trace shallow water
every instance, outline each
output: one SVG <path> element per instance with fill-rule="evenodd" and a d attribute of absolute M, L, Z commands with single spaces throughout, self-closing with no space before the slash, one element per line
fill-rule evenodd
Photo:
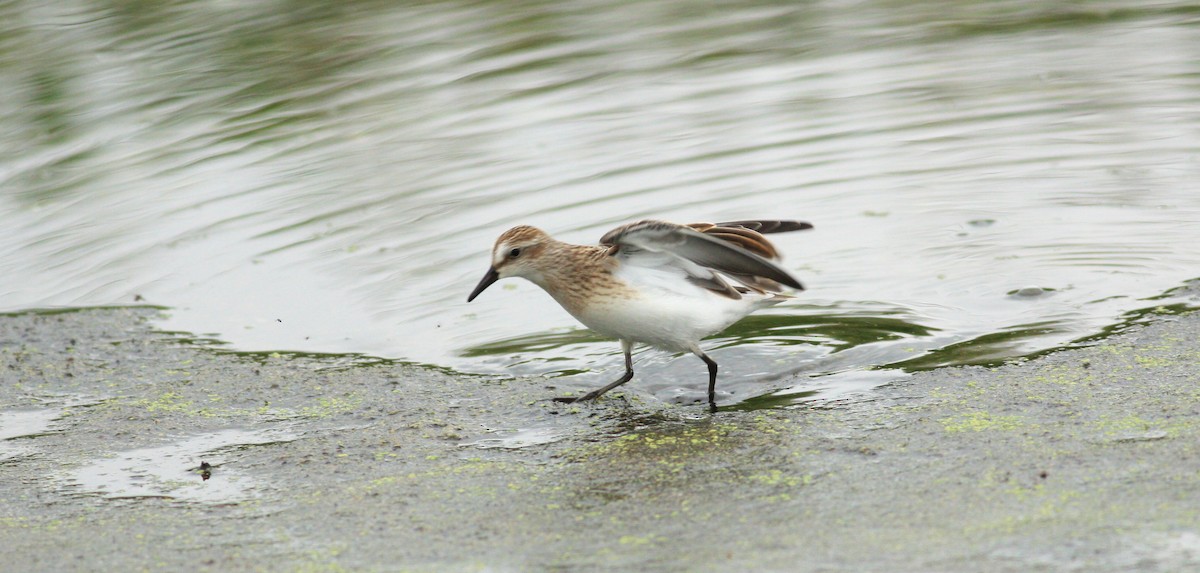
<path fill-rule="evenodd" d="M 55 409 L 40 409 L 36 410 L 0 410 L 0 464 L 34 454 L 36 450 L 27 444 L 22 442 L 21 438 L 28 438 L 37 436 L 51 430 L 55 422 L 62 414 L 61 410 Z"/>
<path fill-rule="evenodd" d="M 270 487 L 235 468 L 222 467 L 227 451 L 288 441 L 299 437 L 287 429 L 269 428 L 257 430 L 230 429 L 184 437 L 167 445 L 116 452 L 97 452 L 97 460 L 55 476 L 59 491 L 80 495 L 97 496 L 113 499 L 147 497 L 163 498 L 192 503 L 213 504 L 235 503 L 254 498 Z"/>
<path fill-rule="evenodd" d="M 771 217 L 808 219 L 816 230 L 776 237 L 788 266 L 810 289 L 795 302 L 752 317 L 709 343 L 722 367 L 721 400 L 758 408 L 840 397 L 895 379 L 906 368 L 993 361 L 1033 353 L 1105 332 L 1148 307 L 1197 304 L 1193 289 L 1178 288 L 1200 274 L 1200 11 L 1191 3 L 843 2 L 705 5 L 670 0 L 622 5 L 586 1 L 398 4 L 383 2 L 194 3 L 14 2 L 0 9 L 0 309 L 144 302 L 172 307 L 161 327 L 226 340 L 234 349 L 356 353 L 436 364 L 468 372 L 564 375 L 554 385 L 574 389 L 598 385 L 620 370 L 619 346 L 590 335 L 530 283 L 499 283 L 469 306 L 465 297 L 485 270 L 494 236 L 515 223 L 535 224 L 571 242 L 590 243 L 616 224 L 646 216 L 681 221 Z M 640 353 L 636 387 L 665 400 L 691 401 L 703 390 L 704 367 L 695 357 Z"/>

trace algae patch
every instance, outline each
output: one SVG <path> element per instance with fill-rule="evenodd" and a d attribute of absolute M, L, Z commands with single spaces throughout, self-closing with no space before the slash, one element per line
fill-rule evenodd
<path fill-rule="evenodd" d="M 977 411 L 940 419 L 944 430 L 949 433 L 995 431 L 1011 431 L 1019 428 L 1024 425 L 1022 420 L 1019 416 L 1005 415 L 998 416 L 982 411 Z"/>

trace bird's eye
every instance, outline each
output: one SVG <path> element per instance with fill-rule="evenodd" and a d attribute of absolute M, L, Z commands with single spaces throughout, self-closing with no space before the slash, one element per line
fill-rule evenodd
<path fill-rule="evenodd" d="M 520 254 L 522 249 L 518 248 L 514 248 L 510 250 L 509 254 L 510 258 L 517 258 Z"/>

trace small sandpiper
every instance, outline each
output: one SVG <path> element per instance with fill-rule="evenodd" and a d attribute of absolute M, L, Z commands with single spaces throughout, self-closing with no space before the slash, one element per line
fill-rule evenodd
<path fill-rule="evenodd" d="M 471 301 L 500 278 L 523 277 L 544 289 L 568 312 L 592 331 L 621 340 L 626 370 L 621 378 L 584 396 L 556 398 L 560 402 L 590 401 L 629 381 L 634 376 L 631 352 L 635 342 L 677 352 L 690 351 L 708 364 L 708 400 L 710 411 L 716 412 L 715 389 L 718 364 L 698 346 L 701 339 L 721 331 L 752 312 L 789 299 L 784 286 L 803 291 L 801 283 L 774 262 L 780 259 L 778 251 L 762 234 L 812 229 L 811 223 L 779 220 L 753 220 L 683 225 L 649 219 L 616 228 L 602 236 L 599 247 L 562 243 L 538 228 L 523 225 L 509 229 L 498 238 L 493 248 L 491 267 L 466 300 Z"/>

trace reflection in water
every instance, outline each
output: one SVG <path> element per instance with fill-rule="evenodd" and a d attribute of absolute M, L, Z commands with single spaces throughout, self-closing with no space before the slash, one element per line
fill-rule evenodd
<path fill-rule="evenodd" d="M 192 436 L 164 446 L 109 453 L 98 451 L 96 461 L 58 476 L 62 488 L 108 498 L 159 497 L 195 503 L 233 503 L 252 498 L 261 493 L 262 485 L 243 473 L 228 467 L 221 468 L 219 479 L 210 479 L 214 465 L 206 461 L 196 464 L 200 458 L 222 458 L 221 451 L 290 441 L 299 437 L 289 431 L 267 429 L 253 431 L 231 429 Z"/>
<path fill-rule="evenodd" d="M 17 438 L 29 438 L 45 433 L 51 429 L 55 421 L 59 419 L 63 413 L 61 409 L 52 409 L 26 410 L 14 410 L 0 411 L 0 464 L 30 455 L 36 451 L 33 446 L 23 443 Z"/>
<path fill-rule="evenodd" d="M 0 309 L 146 301 L 173 308 L 163 328 L 213 334 L 238 348 L 356 353 L 428 362 L 472 372 L 579 373 L 563 384 L 587 387 L 621 361 L 615 347 L 581 332 L 549 298 L 529 285 L 507 285 L 485 309 L 464 303 L 497 232 L 519 223 L 534 224 L 574 242 L 594 242 L 608 227 L 645 216 L 680 221 L 772 217 L 812 220 L 817 231 L 777 241 L 789 268 L 811 288 L 797 303 L 745 321 L 711 342 L 737 397 L 825 388 L 830 375 L 879 367 L 920 368 L 1020 356 L 1101 332 L 1138 308 L 1195 302 L 1193 293 L 1147 303 L 1200 274 L 1200 161 L 1200 10 L 1190 3 L 1093 2 L 1063 5 L 1016 1 L 791 3 L 699 7 L 672 0 L 613 6 L 588 0 L 473 3 L 119 3 L 82 1 L 0 4 Z M 702 385 L 703 373 L 666 355 L 645 353 L 636 386 L 665 398 Z M 1042 296 L 1018 295 L 1034 285 Z"/>
<path fill-rule="evenodd" d="M 460 445 L 486 449 L 500 448 L 505 449 L 517 449 L 556 442 L 567 436 L 561 429 L 550 427 L 536 427 L 507 430 L 488 430 L 493 437 L 485 438 L 464 442 Z"/>
<path fill-rule="evenodd" d="M 63 431 L 68 424 L 63 420 L 73 408 L 88 407 L 97 403 L 96 399 L 83 395 L 71 394 L 40 397 L 38 401 L 43 406 L 52 406 L 35 409 L 24 407 L 5 410 L 0 410 L 0 464 L 44 453 L 41 444 L 36 438 Z"/>

